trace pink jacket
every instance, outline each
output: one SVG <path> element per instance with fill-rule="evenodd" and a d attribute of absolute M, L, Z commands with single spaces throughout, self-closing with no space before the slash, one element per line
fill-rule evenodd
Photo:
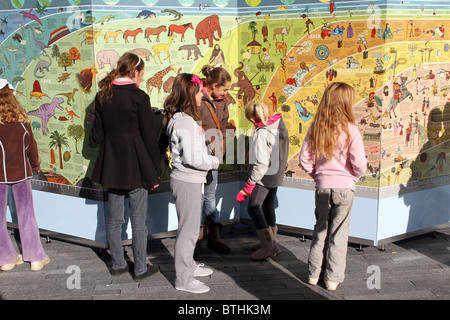
<path fill-rule="evenodd" d="M 361 135 L 357 126 L 349 123 L 349 128 L 351 140 L 347 150 L 342 152 L 337 152 L 330 162 L 324 158 L 318 159 L 316 163 L 314 160 L 314 153 L 309 149 L 309 145 L 307 139 L 304 140 L 300 155 L 300 165 L 314 180 L 316 184 L 316 188 L 355 188 L 355 184 L 358 179 L 365 174 L 367 167 L 367 161 L 364 150 L 364 147 Z M 345 146 L 346 136 L 343 131 L 339 138 L 342 146 Z"/>

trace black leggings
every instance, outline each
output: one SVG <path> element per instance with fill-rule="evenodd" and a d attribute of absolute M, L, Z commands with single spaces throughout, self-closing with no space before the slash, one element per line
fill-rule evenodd
<path fill-rule="evenodd" d="M 275 210 L 275 202 L 276 198 L 277 188 L 267 188 L 258 184 L 256 184 L 249 199 L 248 209 L 248 213 L 252 220 L 258 230 L 270 227 L 275 227 L 276 223 Z"/>

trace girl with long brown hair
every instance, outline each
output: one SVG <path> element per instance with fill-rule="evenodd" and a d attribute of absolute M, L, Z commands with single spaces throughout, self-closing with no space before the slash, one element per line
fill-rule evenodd
<path fill-rule="evenodd" d="M 169 138 L 170 151 L 172 155 L 172 170 L 170 176 L 170 185 L 174 198 L 179 222 L 174 256 L 176 277 L 175 282 L 175 289 L 195 293 L 204 293 L 210 291 L 209 287 L 193 277 L 206 276 L 212 274 L 212 270 L 196 264 L 193 258 L 194 247 L 199 234 L 201 214 L 201 201 L 203 188 L 208 170 L 217 169 L 220 161 L 215 157 L 208 154 L 205 139 L 205 132 L 199 123 L 198 108 L 202 101 L 202 81 L 195 75 L 187 73 L 182 73 L 175 78 L 171 93 L 166 99 L 164 105 L 166 116 L 166 133 Z"/>
<path fill-rule="evenodd" d="M 231 100 L 228 91 L 231 85 L 231 76 L 225 68 L 221 67 L 214 67 L 206 65 L 201 68 L 203 87 L 203 93 L 202 102 L 199 109 L 203 129 L 208 133 L 207 142 L 209 153 L 214 156 L 222 163 L 225 150 L 226 132 L 229 116 L 228 108 Z M 198 239 L 194 253 L 195 258 L 199 256 L 201 249 L 201 242 L 203 238 L 204 230 L 206 227 L 207 242 L 207 246 L 218 253 L 225 254 L 229 253 L 231 250 L 229 246 L 221 240 L 220 235 L 221 225 L 216 222 L 217 211 L 216 204 L 216 192 L 218 181 L 218 170 L 211 170 L 208 174 L 208 182 L 205 186 L 204 194 L 202 198 L 202 222 Z"/>
<path fill-rule="evenodd" d="M 126 53 L 118 59 L 117 68 L 112 70 L 99 84 L 100 90 L 95 99 L 95 119 L 93 131 L 93 140 L 101 145 L 93 172 L 92 179 L 108 189 L 108 214 L 106 222 L 106 234 L 112 260 L 111 275 L 119 275 L 128 271 L 128 265 L 124 258 L 121 237 L 125 208 L 125 197 L 129 196 L 130 201 L 129 206 L 132 231 L 132 243 L 134 262 L 134 280 L 140 280 L 154 274 L 160 269 L 156 266 L 147 265 L 147 234 L 146 221 L 148 206 L 148 190 L 156 188 L 159 184 L 160 170 L 160 156 L 149 96 L 139 88 L 139 84 L 142 80 L 145 70 L 145 65 L 143 60 L 133 53 Z"/>

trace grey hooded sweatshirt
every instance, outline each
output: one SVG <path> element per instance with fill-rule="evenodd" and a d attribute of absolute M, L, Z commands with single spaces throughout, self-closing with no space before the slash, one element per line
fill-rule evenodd
<path fill-rule="evenodd" d="M 249 179 L 251 183 L 256 183 L 269 188 L 275 188 L 281 185 L 286 169 L 287 160 L 289 151 L 289 136 L 284 122 L 280 114 L 276 114 L 269 118 L 267 125 L 261 125 L 256 128 L 253 135 L 250 140 L 249 167 Z"/>
<path fill-rule="evenodd" d="M 219 165 L 219 161 L 217 157 L 212 156 L 208 154 L 205 139 L 205 132 L 192 117 L 182 112 L 178 112 L 173 115 L 172 119 L 168 122 L 166 134 L 171 138 L 169 143 L 172 156 L 172 167 L 171 178 L 186 182 L 197 183 L 205 183 L 207 170 L 218 169 Z"/>

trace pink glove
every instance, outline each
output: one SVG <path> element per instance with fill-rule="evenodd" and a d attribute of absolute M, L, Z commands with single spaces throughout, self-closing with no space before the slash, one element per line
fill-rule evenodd
<path fill-rule="evenodd" d="M 237 203 L 238 202 L 242 202 L 246 200 L 251 194 L 255 186 L 256 185 L 249 182 L 248 180 L 245 186 L 238 194 L 236 198 Z"/>

